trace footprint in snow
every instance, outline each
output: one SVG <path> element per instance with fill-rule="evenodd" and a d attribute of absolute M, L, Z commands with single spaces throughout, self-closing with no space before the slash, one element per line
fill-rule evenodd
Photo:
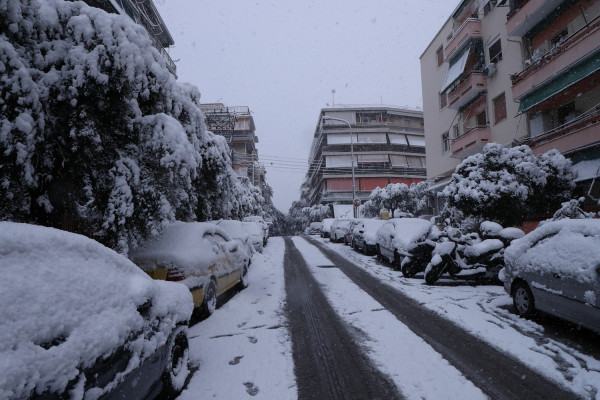
<path fill-rule="evenodd" d="M 252 336 L 249 336 L 248 339 L 250 343 L 255 344 L 256 344 L 258 340 L 256 340 L 258 339 Z"/>
<path fill-rule="evenodd" d="M 243 323 L 238 323 L 237 326 L 239 328 L 241 328 L 247 324 L 247 322 L 241 322 Z"/>
<path fill-rule="evenodd" d="M 243 384 L 246 388 L 247 393 L 252 396 L 254 396 L 258 394 L 259 390 L 260 389 L 251 382 L 244 382 Z"/>
<path fill-rule="evenodd" d="M 264 313 L 264 311 L 260 310 L 257 311 L 259 315 L 263 315 Z"/>
<path fill-rule="evenodd" d="M 229 365 L 235 365 L 239 364 L 240 360 L 245 356 L 236 356 L 233 360 L 229 361 Z"/>

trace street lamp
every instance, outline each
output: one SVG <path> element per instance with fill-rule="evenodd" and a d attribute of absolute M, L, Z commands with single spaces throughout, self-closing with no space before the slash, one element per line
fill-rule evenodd
<path fill-rule="evenodd" d="M 321 118 L 325 121 L 330 120 L 338 121 L 344 123 L 348 126 L 350 133 L 351 154 L 352 172 L 352 198 L 353 212 L 354 218 L 357 218 L 357 211 L 358 207 L 356 205 L 355 175 L 354 162 L 353 141 L 353 137 L 351 125 L 349 122 L 343 119 L 328 116 L 324 116 Z"/>

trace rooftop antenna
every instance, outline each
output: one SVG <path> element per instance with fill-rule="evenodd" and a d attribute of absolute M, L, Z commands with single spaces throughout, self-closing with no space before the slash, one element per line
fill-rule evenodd
<path fill-rule="evenodd" d="M 332 99 L 332 107 L 336 106 L 335 105 L 335 95 L 336 91 L 335 89 L 331 89 Z"/>

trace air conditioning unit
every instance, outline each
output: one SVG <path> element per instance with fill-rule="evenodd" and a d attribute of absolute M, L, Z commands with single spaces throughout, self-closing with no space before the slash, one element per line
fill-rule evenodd
<path fill-rule="evenodd" d="M 485 76 L 492 78 L 497 72 L 496 63 L 491 62 L 493 63 L 490 63 L 485 67 L 483 71 Z"/>

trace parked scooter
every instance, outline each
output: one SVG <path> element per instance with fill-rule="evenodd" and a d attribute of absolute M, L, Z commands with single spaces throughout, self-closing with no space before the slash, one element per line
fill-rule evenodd
<path fill-rule="evenodd" d="M 501 283 L 498 277 L 499 272 L 504 266 L 504 250 L 512 240 L 522 237 L 524 233 L 518 228 L 502 228 L 499 224 L 487 221 L 481 224 L 480 230 L 484 240 L 479 239 L 479 235 L 474 233 L 462 236 L 458 230 L 447 235 L 449 242 L 439 242 L 433 252 L 432 258 L 425 271 L 425 280 L 427 284 L 434 284 L 445 271 L 455 276 L 478 278 L 486 279 L 496 283 Z"/>
<path fill-rule="evenodd" d="M 429 233 L 423 236 L 408 246 L 401 263 L 401 271 L 404 277 L 412 277 L 416 274 L 424 271 L 431 260 L 433 250 L 435 249 L 437 242 L 443 234 L 442 230 L 438 226 L 434 225 L 431 228 Z"/>

